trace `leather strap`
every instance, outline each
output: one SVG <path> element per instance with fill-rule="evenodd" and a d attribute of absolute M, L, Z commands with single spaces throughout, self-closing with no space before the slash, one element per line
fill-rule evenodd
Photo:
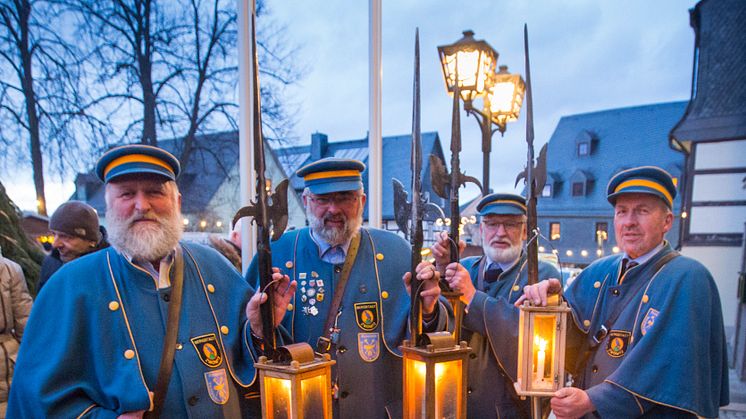
<path fill-rule="evenodd" d="M 174 270 L 174 274 L 168 312 L 167 327 L 164 339 L 162 352 L 157 380 L 153 396 L 153 409 L 145 414 L 144 417 L 151 418 L 159 418 L 165 401 L 172 371 L 179 324 L 181 302 L 182 302 L 184 260 L 181 246 L 177 246 L 175 253 Z"/>
<path fill-rule="evenodd" d="M 317 349 L 327 349 L 319 352 L 325 352 L 329 351 L 332 342 L 331 337 L 338 314 L 339 309 L 347 281 L 351 272 L 358 251 L 362 233 L 359 229 L 357 234 L 352 238 L 338 282 L 335 288 L 334 295 L 326 319 L 324 329 L 324 334 L 317 343 Z M 326 344 L 326 348 L 322 347 Z"/>

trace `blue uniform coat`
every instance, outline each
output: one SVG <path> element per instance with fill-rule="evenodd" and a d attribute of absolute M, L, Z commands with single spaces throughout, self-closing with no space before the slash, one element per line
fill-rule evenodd
<path fill-rule="evenodd" d="M 152 406 L 148 393 L 154 390 L 165 332 L 170 288 L 157 290 L 153 277 L 143 269 L 134 265 L 111 247 L 65 264 L 39 294 L 30 317 L 16 366 L 17 373 L 11 391 L 8 415 L 12 417 L 115 417 L 122 413 L 148 409 Z M 184 281 L 182 307 L 174 366 L 162 417 L 218 417 L 235 414 L 244 391 L 255 379 L 245 305 L 253 291 L 228 262 L 213 250 L 199 245 L 182 243 L 184 259 Z"/>
<path fill-rule="evenodd" d="M 519 309 L 512 304 L 523 294 L 523 288 L 528 282 L 528 273 L 525 251 L 516 264 L 501 274 L 498 280 L 480 290 L 484 268 L 483 257 L 472 257 L 463 259 L 461 263 L 469 272 L 474 285 L 477 290 L 463 320 L 462 335 L 472 349 L 469 365 L 467 415 L 474 418 L 518 418 L 530 412 L 528 401 L 520 402 L 514 398 L 515 392 L 512 385 L 516 378 L 518 342 Z M 539 279 L 559 278 L 560 274 L 553 265 L 540 261 L 539 266 Z"/>
<path fill-rule="evenodd" d="M 402 381 L 402 359 L 398 347 L 408 335 L 408 321 L 410 301 L 401 277 L 409 270 L 411 249 L 408 243 L 399 236 L 382 230 L 361 228 L 360 246 L 340 306 L 341 313 L 338 318 L 340 333 L 336 353 L 330 354 L 337 362 L 332 371 L 332 379 L 338 379 L 339 399 L 334 402 L 335 416 L 343 418 L 383 418 L 388 414 L 400 418 Z M 286 232 L 272 247 L 273 264 L 298 283 L 292 310 L 287 313 L 282 324 L 291 335 L 294 342 L 307 342 L 315 349 L 318 337 L 323 335 L 323 329 L 343 264 L 335 265 L 321 260 L 318 246 L 311 237 L 309 228 Z M 256 258 L 247 273 L 249 284 L 258 284 Z M 448 316 L 443 314 L 446 308 L 439 306 L 439 330 L 443 330 Z"/>
<path fill-rule="evenodd" d="M 719 406 L 728 404 L 728 378 L 725 337 L 719 295 L 711 275 L 702 264 L 683 255 L 670 260 L 656 275 L 653 268 L 657 260 L 674 250 L 667 243 L 664 248 L 645 263 L 628 270 L 621 285 L 617 284 L 622 255 L 613 255 L 594 262 L 580 274 L 566 292 L 566 297 L 573 310 L 574 323 L 581 332 L 579 340 L 596 335 L 615 305 L 619 304 L 636 282 L 644 282 L 623 310 L 580 373 L 582 383 L 601 417 L 680 417 L 687 414 L 716 418 Z M 578 338 L 568 346 L 568 354 L 577 356 Z"/>

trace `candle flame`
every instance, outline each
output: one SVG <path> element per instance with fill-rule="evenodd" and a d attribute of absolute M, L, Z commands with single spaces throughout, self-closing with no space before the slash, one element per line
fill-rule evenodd
<path fill-rule="evenodd" d="M 538 347 L 538 350 L 543 351 L 545 351 L 548 344 L 547 340 L 540 337 L 541 336 L 536 335 L 534 338 L 534 345 Z"/>

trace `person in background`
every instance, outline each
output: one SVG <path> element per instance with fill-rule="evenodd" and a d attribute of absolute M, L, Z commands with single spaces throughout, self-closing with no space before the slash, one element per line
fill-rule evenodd
<path fill-rule="evenodd" d="M 37 295 L 49 279 L 63 264 L 79 257 L 108 247 L 105 228 L 99 225 L 98 215 L 92 207 L 82 201 L 69 201 L 60 205 L 52 215 L 49 221 L 49 228 L 54 237 L 53 248 L 50 254 L 43 258 L 39 280 L 36 286 Z"/>
<path fill-rule="evenodd" d="M 2 256 L 2 252 L 0 248 L 0 308 L 2 315 L 0 319 L 0 419 L 5 418 L 9 391 L 11 387 L 18 350 L 32 306 L 32 299 L 29 294 L 25 279 L 20 265 Z"/>
<path fill-rule="evenodd" d="M 718 417 L 719 407 L 729 404 L 727 349 L 719 294 L 711 273 L 699 262 L 676 252 L 664 237 L 674 224 L 672 211 L 676 188 L 672 178 L 666 171 L 654 166 L 643 166 L 619 172 L 609 181 L 606 198 L 613 205 L 615 237 L 622 253 L 597 260 L 583 270 L 563 294 L 571 307 L 575 327 L 569 326 L 566 365 L 574 374 L 574 386 L 558 390 L 551 399 L 551 406 L 557 418 L 624 418 L 647 417 L 651 418 Z M 563 292 L 559 279 L 550 279 L 525 287 L 522 299 L 529 299 L 536 305 L 546 305 L 547 295 Z"/>
<path fill-rule="evenodd" d="M 241 228 L 243 217 L 237 221 L 227 238 L 223 238 L 216 234 L 211 234 L 209 237 L 210 245 L 218 251 L 230 261 L 236 268 L 240 272 L 242 272 Z"/>

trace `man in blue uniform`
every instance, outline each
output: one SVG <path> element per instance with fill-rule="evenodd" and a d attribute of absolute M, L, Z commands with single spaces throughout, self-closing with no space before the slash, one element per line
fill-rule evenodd
<path fill-rule="evenodd" d="M 326 157 L 297 170 L 306 183 L 303 198 L 310 227 L 286 232 L 272 247 L 273 263 L 297 285 L 297 291 L 282 324 L 294 342 L 307 342 L 321 352 L 328 352 L 337 361 L 332 371 L 334 400 L 333 404 L 334 416 L 342 418 L 366 418 L 401 417 L 402 361 L 398 347 L 408 334 L 409 298 L 407 290 L 408 278 L 401 280 L 409 270 L 411 249 L 407 242 L 395 234 L 380 230 L 361 227 L 365 201 L 361 173 L 366 168 L 361 161 Z M 440 293 L 435 272 L 429 267 L 417 277 L 426 280 L 421 292 L 425 330 L 444 330 L 447 320 L 446 307 L 438 303 Z M 246 275 L 250 284 L 258 285 L 256 258 Z M 275 278 L 284 277 L 278 273 Z"/>
<path fill-rule="evenodd" d="M 670 175 L 659 167 L 645 166 L 620 172 L 611 179 L 607 189 L 608 200 L 614 207 L 614 223 L 616 240 L 623 253 L 598 260 L 585 269 L 564 294 L 572 308 L 577 335 L 568 341 L 568 367 L 576 369 L 576 386 L 559 390 L 550 401 L 557 418 L 588 416 L 629 418 L 638 417 L 718 417 L 718 407 L 729 404 L 729 394 L 725 339 L 719 295 L 710 272 L 697 261 L 678 254 L 663 237 L 673 224 L 672 205 L 677 191 Z M 545 304 L 547 295 L 561 292 L 561 287 L 556 278 L 525 288 L 525 296 L 535 304 Z"/>
<path fill-rule="evenodd" d="M 203 246 L 178 242 L 182 233 L 181 198 L 175 181 L 181 168 L 175 156 L 157 148 L 140 144 L 112 149 L 99 160 L 96 173 L 105 182 L 106 216 L 112 247 L 84 256 L 64 265 L 40 293 L 28 323 L 16 366 L 16 374 L 11 391 L 8 415 L 15 417 L 140 417 L 146 412 L 158 412 L 164 417 L 236 417 L 246 413 L 243 393 L 255 379 L 253 348 L 247 325 L 247 311 L 252 319 L 252 329 L 259 328 L 258 307 L 263 294 L 254 294 L 228 262 L 213 250 Z M 279 295 L 276 305 L 283 313 L 288 302 Z M 177 331 L 174 340 L 166 339 L 168 331 Z"/>
<path fill-rule="evenodd" d="M 451 288 L 462 293 L 466 308 L 463 320 L 462 335 L 472 349 L 469 365 L 467 410 L 469 417 L 482 418 L 526 418 L 530 417 L 528 401 L 520 401 L 512 385 L 516 376 L 519 309 L 512 304 L 521 296 L 528 279 L 527 258 L 523 246 L 526 236 L 526 201 L 521 195 L 502 193 L 493 193 L 481 199 L 476 208 L 481 218 L 480 231 L 484 256 L 463 258 L 460 263 L 449 264 L 450 254 L 447 234 L 442 234 L 431 249 L 436 261 L 437 268 L 443 273 Z M 559 273 L 555 267 L 545 262 L 539 262 L 539 278 L 559 277 Z"/>

